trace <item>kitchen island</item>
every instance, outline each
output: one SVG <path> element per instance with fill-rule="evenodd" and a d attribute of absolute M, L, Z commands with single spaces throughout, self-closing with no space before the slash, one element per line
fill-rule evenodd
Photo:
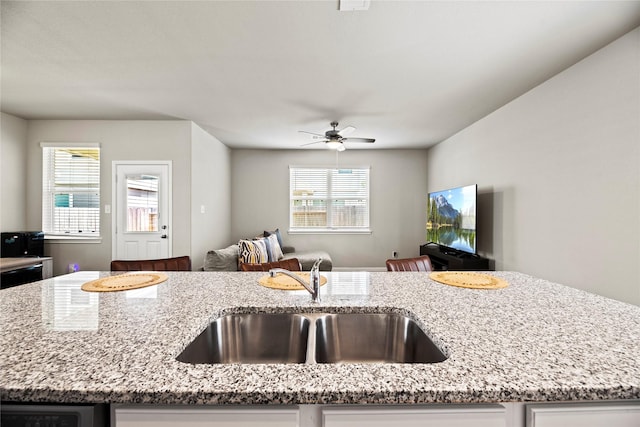
<path fill-rule="evenodd" d="M 189 405 L 306 405 L 494 404 L 555 401 L 632 402 L 637 409 L 640 392 L 640 307 L 613 300 L 515 272 L 489 272 L 509 283 L 510 287 L 494 290 L 465 289 L 434 282 L 426 273 L 321 273 L 330 280 L 321 288 L 322 303 L 312 303 L 307 291 L 282 291 L 259 286 L 258 280 L 265 272 L 169 272 L 167 281 L 151 287 L 122 292 L 88 293 L 79 289 L 87 281 L 113 273 L 79 272 L 1 291 L 0 306 L 2 328 L 0 334 L 0 390 L 2 401 L 31 402 Z M 448 357 L 444 362 L 428 364 L 190 364 L 177 361 L 176 356 L 215 318 L 231 313 L 310 312 L 353 312 L 399 313 L 414 319 Z"/>

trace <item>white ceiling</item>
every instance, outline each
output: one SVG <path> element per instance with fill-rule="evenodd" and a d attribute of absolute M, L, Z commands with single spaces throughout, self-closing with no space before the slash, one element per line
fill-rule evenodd
<path fill-rule="evenodd" d="M 464 1 L 372 1 L 368 11 L 339 12 L 338 1 L 247 1 L 9 2 L 1 2 L 1 111 L 29 119 L 191 119 L 230 147 L 297 148 L 311 139 L 297 130 L 324 133 L 332 120 L 358 128 L 349 137 L 376 137 L 376 144 L 352 144 L 347 148 L 423 148 L 445 139 L 629 31 L 640 25 L 640 1 L 516 1 L 498 2 Z"/>

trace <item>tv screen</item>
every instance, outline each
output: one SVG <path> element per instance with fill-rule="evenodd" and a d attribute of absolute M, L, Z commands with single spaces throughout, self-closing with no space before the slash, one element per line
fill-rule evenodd
<path fill-rule="evenodd" d="M 475 254 L 476 250 L 476 210 L 477 184 L 429 193 L 427 205 L 427 242 L 435 243 L 444 247 Z"/>

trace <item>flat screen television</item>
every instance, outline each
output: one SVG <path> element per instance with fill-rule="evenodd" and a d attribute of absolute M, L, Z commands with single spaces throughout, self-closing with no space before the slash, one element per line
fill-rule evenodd
<path fill-rule="evenodd" d="M 426 226 L 427 242 L 437 244 L 445 249 L 449 248 L 453 251 L 460 251 L 475 254 L 477 253 L 476 242 L 476 214 L 477 184 L 454 188 L 429 193 L 427 204 L 427 222 Z"/>

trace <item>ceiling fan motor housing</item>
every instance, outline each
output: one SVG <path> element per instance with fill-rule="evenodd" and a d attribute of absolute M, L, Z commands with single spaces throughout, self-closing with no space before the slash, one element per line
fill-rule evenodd
<path fill-rule="evenodd" d="M 329 124 L 333 127 L 333 129 L 325 132 L 325 136 L 329 139 L 338 139 L 342 137 L 336 129 L 338 125 L 338 121 L 334 121 Z"/>

